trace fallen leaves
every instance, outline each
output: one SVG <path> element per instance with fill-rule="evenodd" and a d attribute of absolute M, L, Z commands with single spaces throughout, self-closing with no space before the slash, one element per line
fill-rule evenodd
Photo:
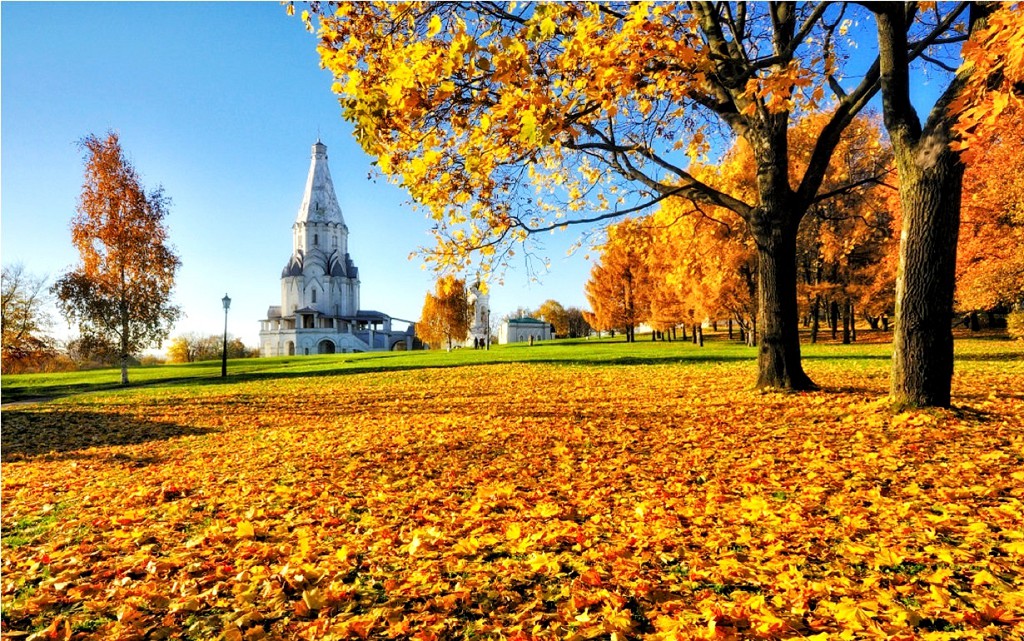
<path fill-rule="evenodd" d="M 170 390 L 50 404 L 4 412 L 2 631 L 41 638 L 286 638 L 309 639 L 503 636 L 507 638 L 833 638 L 837 637 L 1012 638 L 1024 633 L 1024 399 L 1020 387 L 1024 369 L 1019 361 L 972 361 L 956 381 L 967 408 L 891 415 L 884 403 L 884 374 L 815 361 L 814 377 L 825 385 L 863 391 L 763 394 L 743 390 L 745 363 L 630 365 L 511 364 L 244 383 L 196 391 Z M 95 445 L 85 446 L 79 433 L 60 440 L 68 425 L 95 435 Z M 114 442 L 101 441 L 105 424 L 118 428 Z"/>

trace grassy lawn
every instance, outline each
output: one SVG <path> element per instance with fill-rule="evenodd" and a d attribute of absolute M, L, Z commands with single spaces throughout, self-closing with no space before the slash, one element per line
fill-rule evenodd
<path fill-rule="evenodd" d="M 794 394 L 752 392 L 755 350 L 717 339 L 701 349 L 687 343 L 581 341 L 460 351 L 321 356 L 232 361 L 223 380 L 217 363 L 133 369 L 134 388 L 118 389 L 116 370 L 3 378 L 3 401 L 46 397 L 50 402 L 9 406 L 2 411 L 2 631 L 5 638 L 139 639 L 552 638 L 1023 638 L 1024 622 L 1024 344 L 995 340 L 958 341 L 953 410 L 892 413 L 886 405 L 890 348 L 885 344 L 805 346 L 805 366 L 822 391 Z"/>

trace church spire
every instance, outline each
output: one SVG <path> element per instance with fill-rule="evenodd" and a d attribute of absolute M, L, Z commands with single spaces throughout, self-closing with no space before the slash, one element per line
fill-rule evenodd
<path fill-rule="evenodd" d="M 344 219 L 336 196 L 327 161 L 327 147 L 318 138 L 312 149 L 312 158 L 301 205 L 295 222 L 301 223 L 312 222 L 329 222 L 344 225 Z"/>

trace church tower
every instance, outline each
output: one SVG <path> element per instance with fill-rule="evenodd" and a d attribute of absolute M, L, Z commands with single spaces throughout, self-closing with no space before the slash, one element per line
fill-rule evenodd
<path fill-rule="evenodd" d="M 358 272 L 348 252 L 348 231 L 337 198 L 328 166 L 327 147 L 319 140 L 313 145 L 310 167 L 301 204 L 292 228 L 293 254 L 281 274 L 282 314 L 289 315 L 301 310 L 310 310 L 329 317 L 355 316 L 359 306 L 359 285 Z"/>
<path fill-rule="evenodd" d="M 309 171 L 299 209 L 292 227 L 292 254 L 281 274 L 281 305 L 270 305 L 266 319 L 261 321 L 260 348 L 262 356 L 303 355 L 410 349 L 415 345 L 412 327 L 404 332 L 392 332 L 391 317 L 379 311 L 360 309 L 360 287 L 359 272 L 349 255 L 348 233 L 328 166 L 327 146 L 318 140 L 313 146 Z"/>

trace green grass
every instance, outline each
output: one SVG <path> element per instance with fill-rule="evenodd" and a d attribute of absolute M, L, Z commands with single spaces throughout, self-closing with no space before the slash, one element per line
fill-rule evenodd
<path fill-rule="evenodd" d="M 554 340 L 535 344 L 494 345 L 490 350 L 457 349 L 449 353 L 443 350 L 280 357 L 228 360 L 228 378 L 221 378 L 221 361 L 138 367 L 129 369 L 130 387 L 120 387 L 120 370 L 115 368 L 44 374 L 7 375 L 2 378 L 2 403 L 43 401 L 89 393 L 179 387 L 213 386 L 276 378 L 311 377 L 515 362 L 541 362 L 569 365 L 712 363 L 727 361 L 750 361 L 753 368 L 758 350 L 730 340 L 723 332 L 715 334 L 708 332 L 704 348 L 698 347 L 688 341 L 654 342 L 642 335 L 631 345 L 620 338 Z M 891 357 L 890 343 L 861 342 L 850 345 L 827 343 L 801 345 L 805 367 L 813 378 L 816 362 L 839 361 L 845 366 L 860 370 L 871 367 Z M 1007 348 L 993 351 L 992 341 L 963 340 L 957 342 L 957 357 L 969 360 L 995 361 L 1024 358 L 1024 348 L 1009 342 L 999 342 Z"/>

